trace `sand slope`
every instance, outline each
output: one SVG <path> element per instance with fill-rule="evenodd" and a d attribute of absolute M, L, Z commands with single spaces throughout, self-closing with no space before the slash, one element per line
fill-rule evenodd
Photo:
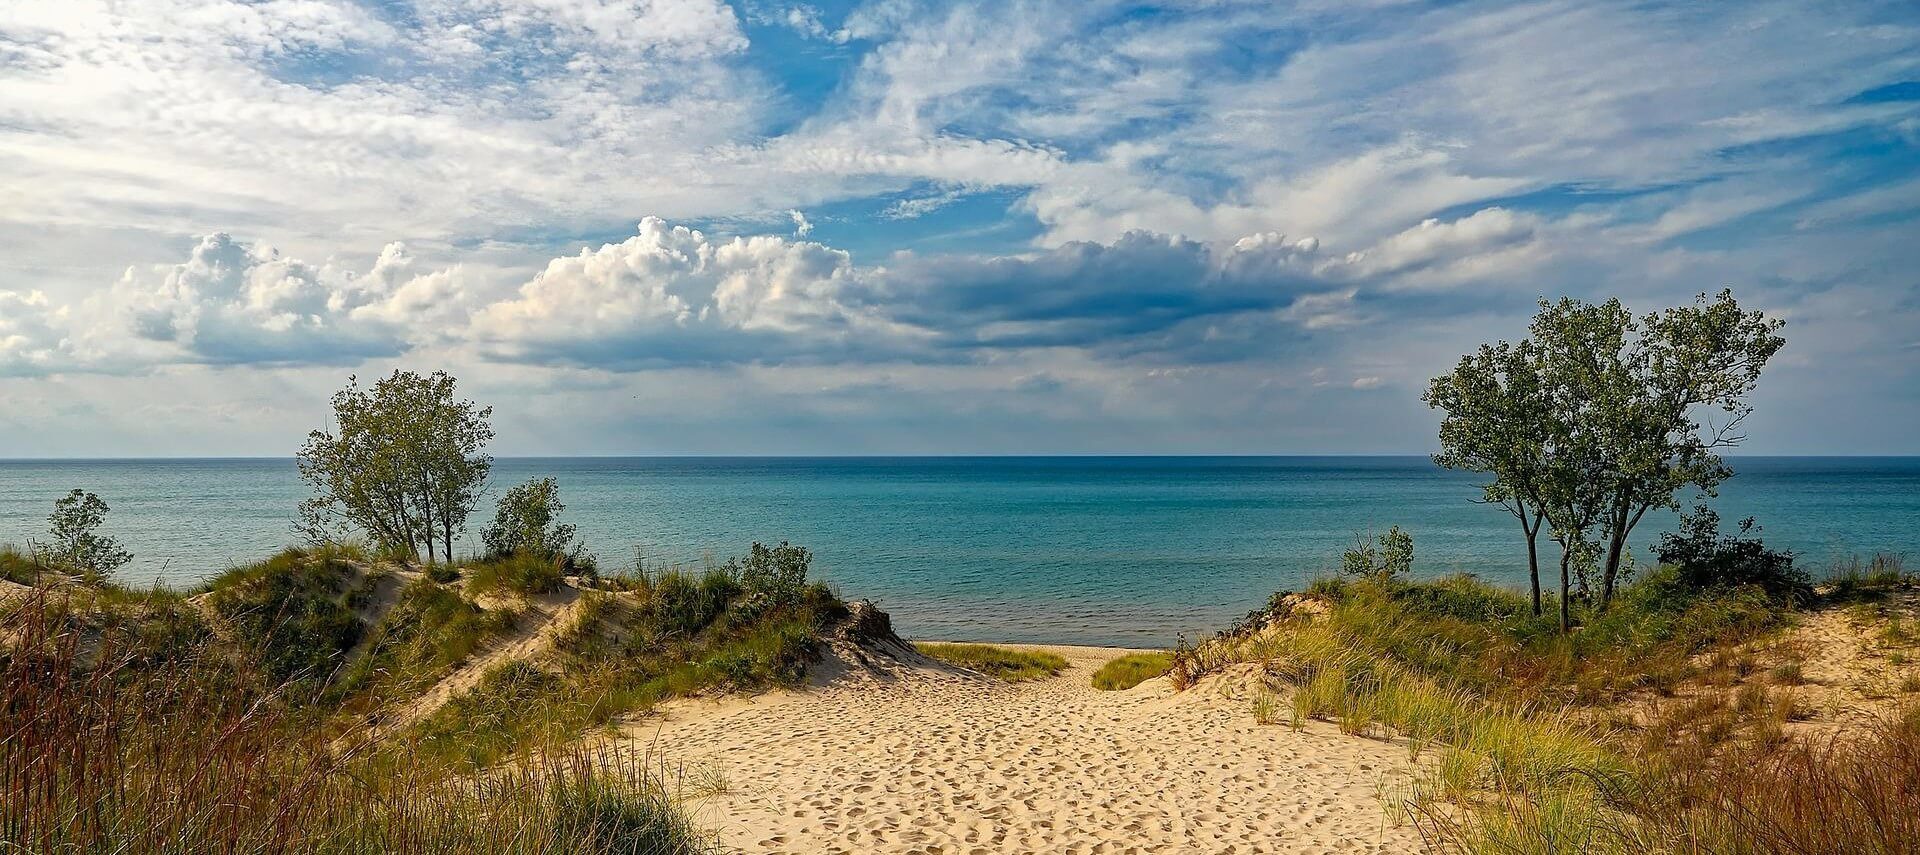
<path fill-rule="evenodd" d="M 823 687 L 742 700 L 679 702 L 626 727 L 623 748 L 651 753 L 671 766 L 722 771 L 731 792 L 701 800 L 699 814 L 741 851 L 811 853 L 1409 852 L 1421 849 L 1415 829 L 1389 820 L 1380 793 L 1401 790 L 1411 766 L 1404 746 L 1341 734 L 1317 723 L 1298 733 L 1283 725 L 1256 725 L 1246 699 L 1228 697 L 1219 685 L 1175 693 L 1159 679 L 1126 692 L 1097 692 L 1087 682 L 1093 669 L 1121 650 L 1049 647 L 1072 663 L 1062 677 L 1010 686 L 923 660 L 829 670 L 836 675 Z"/>

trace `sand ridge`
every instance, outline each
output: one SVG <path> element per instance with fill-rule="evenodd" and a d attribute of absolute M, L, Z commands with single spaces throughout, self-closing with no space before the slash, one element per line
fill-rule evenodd
<path fill-rule="evenodd" d="M 1387 804 L 1404 791 L 1413 765 L 1404 744 L 1344 735 L 1330 725 L 1311 723 L 1303 730 L 1255 723 L 1247 699 L 1206 684 L 1178 694 L 1162 679 L 1122 692 L 1095 691 L 1088 681 L 1093 670 L 1122 650 L 1047 646 L 1071 664 L 1055 679 L 1010 685 L 911 655 L 889 665 L 835 668 L 835 676 L 814 689 L 742 699 L 680 701 L 625 726 L 621 746 L 655 756 L 670 768 L 718 772 L 727 791 L 698 799 L 697 813 L 733 847 L 752 853 L 1154 853 L 1411 852 L 1423 848 L 1415 828 L 1390 816 Z"/>

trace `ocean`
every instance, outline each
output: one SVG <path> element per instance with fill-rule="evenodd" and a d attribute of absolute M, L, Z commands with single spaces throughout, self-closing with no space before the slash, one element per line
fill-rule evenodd
<path fill-rule="evenodd" d="M 1504 584 L 1524 584 L 1525 552 L 1516 521 L 1497 508 L 1478 504 L 1474 475 L 1441 471 L 1424 457 L 516 458 L 496 460 L 493 492 L 533 476 L 558 478 L 568 519 L 605 567 L 718 560 L 745 552 L 749 542 L 791 541 L 815 551 L 814 573 L 848 597 L 874 599 L 907 637 L 1166 647 L 1180 634 L 1205 635 L 1261 604 L 1273 590 L 1294 588 L 1333 568 L 1356 534 L 1399 524 L 1416 537 L 1415 573 L 1431 576 L 1463 570 Z M 121 581 L 185 586 L 294 542 L 290 520 L 305 492 L 291 459 L 172 459 L 164 460 L 0 461 L 0 543 L 42 538 L 53 500 L 75 486 L 97 492 L 113 507 L 106 528 L 137 556 Z M 1920 458 L 1731 458 L 1737 474 L 1712 502 L 1728 523 L 1756 516 L 1768 544 L 1793 548 L 1816 571 L 1843 555 L 1920 550 Z M 1649 515 L 1634 538 L 1641 558 L 1674 517 Z M 490 502 L 472 519 L 468 547 L 491 512 Z M 1554 554 L 1543 537 L 1543 562 Z"/>

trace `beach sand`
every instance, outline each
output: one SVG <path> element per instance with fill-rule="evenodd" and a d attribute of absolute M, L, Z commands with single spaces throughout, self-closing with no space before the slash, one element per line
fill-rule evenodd
<path fill-rule="evenodd" d="M 1410 852 L 1422 850 L 1418 831 L 1385 807 L 1403 800 L 1412 763 L 1404 743 L 1345 735 L 1329 724 L 1256 724 L 1245 691 L 1221 679 L 1177 693 L 1161 678 L 1121 692 L 1094 690 L 1088 677 L 1121 649 L 1046 646 L 1071 664 L 1057 678 L 1009 685 L 908 654 L 897 660 L 874 656 L 866 666 L 831 658 L 814 688 L 743 699 L 679 701 L 625 727 L 618 749 L 645 753 L 692 781 L 725 780 L 724 792 L 695 800 L 700 818 L 743 852 L 839 853 Z"/>

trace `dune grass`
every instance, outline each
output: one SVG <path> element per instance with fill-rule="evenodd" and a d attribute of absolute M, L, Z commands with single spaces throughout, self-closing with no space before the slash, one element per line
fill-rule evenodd
<path fill-rule="evenodd" d="M 1092 676 L 1091 681 L 1094 688 L 1104 690 L 1124 690 L 1133 688 L 1146 680 L 1165 675 L 1173 666 L 1173 654 L 1165 652 L 1126 654 L 1110 660 L 1102 665 Z"/>
<path fill-rule="evenodd" d="M 559 589 L 564 582 L 565 564 L 563 556 L 543 556 L 521 551 L 508 555 L 486 558 L 465 565 L 466 588 L 473 595 L 494 594 L 523 597 L 549 593 Z"/>
<path fill-rule="evenodd" d="M 985 644 L 919 642 L 914 645 L 919 652 L 937 660 L 1010 683 L 1045 679 L 1056 675 L 1067 667 L 1067 660 L 1057 655 L 1042 651 L 1026 651 Z"/>
<path fill-rule="evenodd" d="M 417 724 L 407 749 L 440 764 L 476 769 L 557 744 L 668 699 L 712 692 L 751 692 L 802 683 L 823 630 L 846 614 L 846 605 L 820 584 L 760 591 L 732 567 L 717 566 L 698 573 L 674 570 L 636 576 L 616 592 L 584 591 L 573 622 L 556 641 L 556 655 L 548 662 L 511 661 L 496 667 L 475 687 Z"/>
<path fill-rule="evenodd" d="M 371 763 L 360 732 L 337 737 L 315 726 L 315 714 L 279 685 L 249 679 L 261 674 L 212 641 L 158 659 L 144 656 L 130 634 L 107 632 L 88 642 L 44 594 L 7 613 L 0 630 L 12 643 L 0 662 L 0 839 L 25 852 L 111 852 L 144 855 L 203 852 L 256 853 L 567 853 L 672 855 L 716 850 L 676 802 L 672 781 L 641 759 L 552 752 L 475 777 L 450 776 L 401 752 Z"/>
<path fill-rule="evenodd" d="M 1408 807 L 1432 843 L 1461 852 L 1911 852 L 1920 810 L 1920 713 L 1909 712 L 1866 733 L 1823 745 L 1789 738 L 1784 726 L 1812 713 L 1794 695 L 1803 677 L 1797 664 L 1764 671 L 1736 647 L 1792 622 L 1794 605 L 1754 588 L 1687 589 L 1668 568 L 1656 568 L 1622 592 L 1610 611 L 1576 608 L 1578 630 L 1562 636 L 1549 618 L 1536 618 L 1521 596 L 1462 576 L 1425 582 L 1322 580 L 1312 588 L 1313 609 L 1299 609 L 1300 596 L 1281 596 L 1217 639 L 1176 651 L 1172 675 L 1181 686 L 1234 662 L 1256 661 L 1290 703 L 1289 721 L 1324 720 L 1356 735 L 1402 737 L 1414 755 L 1430 755 Z M 1884 559 L 1829 590 L 1827 605 L 1911 583 Z M 1630 697 L 1658 699 L 1684 686 L 1688 694 L 1655 705 L 1648 721 L 1622 721 L 1614 705 Z M 1272 723 L 1283 718 L 1274 695 L 1263 689 L 1253 699 L 1255 720 Z"/>

